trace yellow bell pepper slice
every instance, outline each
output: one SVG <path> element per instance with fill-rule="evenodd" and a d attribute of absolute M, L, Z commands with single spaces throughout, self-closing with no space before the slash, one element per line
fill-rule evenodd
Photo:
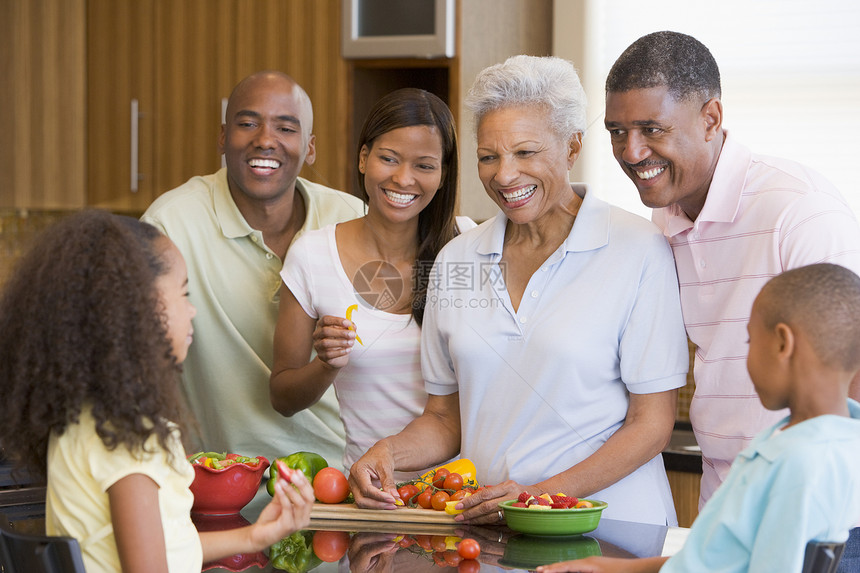
<path fill-rule="evenodd" d="M 352 322 L 352 313 L 358 308 L 358 304 L 353 304 L 348 307 L 346 311 L 346 319 Z M 360 338 L 356 333 L 356 340 L 359 344 L 364 345 Z M 350 326 L 349 330 L 355 331 L 355 326 Z"/>
<path fill-rule="evenodd" d="M 420 481 L 416 485 L 422 492 L 426 487 L 432 483 L 433 477 L 438 470 L 442 469 L 446 469 L 451 473 L 459 473 L 463 479 L 464 486 L 477 486 L 476 473 L 476 468 L 473 462 L 466 458 L 461 458 L 437 467 L 425 473 L 420 477 Z"/>

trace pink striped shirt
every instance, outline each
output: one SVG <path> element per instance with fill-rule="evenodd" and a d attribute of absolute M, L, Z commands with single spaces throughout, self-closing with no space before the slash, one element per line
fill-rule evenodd
<path fill-rule="evenodd" d="M 748 349 L 746 328 L 753 300 L 768 279 L 788 269 L 820 262 L 836 262 L 860 274 L 860 225 L 835 187 L 819 174 L 793 161 L 756 155 L 727 135 L 704 207 L 694 223 L 675 205 L 653 211 L 653 220 L 667 235 L 675 256 L 681 295 L 681 304 L 688 336 L 697 347 L 694 366 L 695 392 L 690 409 L 690 419 L 704 457 L 700 508 L 724 479 L 735 456 L 761 431 L 786 415 L 786 411 L 769 412 L 760 404 L 747 371 L 746 358 Z"/>

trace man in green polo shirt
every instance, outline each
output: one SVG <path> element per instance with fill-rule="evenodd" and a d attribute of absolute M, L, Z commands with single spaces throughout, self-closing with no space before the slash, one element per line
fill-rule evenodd
<path fill-rule="evenodd" d="M 300 450 L 317 452 L 334 465 L 341 461 L 345 442 L 336 399 L 331 389 L 316 405 L 288 419 L 274 411 L 269 400 L 269 381 L 280 286 L 279 272 L 289 245 L 303 232 L 363 215 L 363 204 L 357 197 L 298 178 L 302 165 L 315 162 L 312 105 L 306 93 L 291 77 L 279 72 L 266 71 L 254 74 L 239 82 L 230 97 L 219 141 L 227 166 L 210 175 L 196 177 L 157 198 L 141 218 L 163 230 L 176 244 L 187 261 L 190 299 L 197 309 L 193 343 L 183 367 L 183 384 L 189 404 L 199 423 L 201 435 L 196 445 L 201 450 L 233 452 L 250 456 L 263 455 L 270 459 Z"/>

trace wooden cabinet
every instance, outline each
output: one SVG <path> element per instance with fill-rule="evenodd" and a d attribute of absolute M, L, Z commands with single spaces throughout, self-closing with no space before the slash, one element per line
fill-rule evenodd
<path fill-rule="evenodd" d="M 154 144 L 154 106 L 155 62 L 154 57 L 155 37 L 154 0 L 87 0 L 87 59 L 88 81 L 87 104 L 87 128 L 88 204 L 118 210 L 139 210 L 149 203 L 154 195 L 154 156 L 152 152 Z M 136 177 L 132 186 L 132 153 L 134 158 Z M 132 119 L 133 102 L 135 115 Z"/>
<path fill-rule="evenodd" d="M 3 43 L 0 75 L 0 208 L 28 208 L 62 209 L 81 207 L 85 200 L 85 37 L 84 32 L 85 0 L 0 0 L 0 39 Z"/>
<path fill-rule="evenodd" d="M 690 527 L 698 514 L 698 504 L 700 492 L 701 473 L 694 473 L 669 470 L 667 475 L 673 497 L 678 520 L 679 526 L 684 527 Z"/>
<path fill-rule="evenodd" d="M 296 0 L 87 0 L 88 48 L 88 136 L 89 204 L 119 211 L 142 212 L 157 195 L 181 184 L 192 176 L 214 172 L 221 166 L 218 139 L 222 118 L 222 106 L 236 82 L 248 74 L 264 69 L 277 69 L 292 75 L 308 92 L 316 109 L 327 111 L 315 114 L 314 131 L 317 135 L 317 163 L 301 174 L 337 188 L 344 185 L 342 160 L 336 155 L 346 123 L 345 66 L 339 59 L 338 28 L 329 24 L 339 20 L 338 0 L 308 1 Z M 132 102 L 137 102 L 136 114 Z"/>
<path fill-rule="evenodd" d="M 341 54 L 341 1 L 333 0 L 0 0 L 0 41 L 12 48 L 0 59 L 4 80 L 0 85 L 0 208 L 65 209 L 92 205 L 132 213 L 142 212 L 155 197 L 196 175 L 214 172 L 222 165 L 217 145 L 224 99 L 238 80 L 261 69 L 278 69 L 291 75 L 304 87 L 313 102 L 317 155 L 316 164 L 303 168 L 303 177 L 348 191 L 353 185 L 354 132 L 361 126 L 367 110 L 383 93 L 409 84 L 444 96 L 458 120 L 463 97 L 478 70 L 515 53 L 548 53 L 550 48 L 551 0 L 457 0 L 457 46 L 455 58 L 431 60 L 344 60 Z M 474 161 L 463 160 L 464 212 L 480 219 L 490 207 L 478 181 Z M 474 141 L 468 121 L 459 121 L 462 158 L 474 157 Z"/>

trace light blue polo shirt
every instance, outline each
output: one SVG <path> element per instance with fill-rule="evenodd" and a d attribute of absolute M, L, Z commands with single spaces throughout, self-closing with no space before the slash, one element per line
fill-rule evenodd
<path fill-rule="evenodd" d="M 624 422 L 629 402 L 627 393 L 655 393 L 684 386 L 688 367 L 688 348 L 681 314 L 674 260 L 666 240 L 653 223 L 602 201 L 580 184 L 572 186 L 584 199 L 569 236 L 530 279 L 518 310 L 514 311 L 499 269 L 507 220 L 503 213 L 453 240 L 438 255 L 429 289 L 422 334 L 422 370 L 428 392 L 439 396 L 459 392 L 462 432 L 461 455 L 475 461 L 480 482 L 494 484 L 509 478 L 525 484 L 540 482 L 573 466 L 595 452 Z M 647 523 L 676 524 L 674 506 L 660 455 L 627 477 L 592 497 L 610 502 L 605 517 Z"/>
<path fill-rule="evenodd" d="M 826 541 L 846 541 L 849 531 L 860 519 L 860 405 L 849 398 L 848 403 L 851 418 L 826 414 L 801 422 L 775 435 L 774 431 L 788 423 L 788 417 L 761 433 L 736 458 L 727 477 L 699 514 L 682 549 L 661 568 L 661 573 L 710 571 L 731 572 L 799 572 L 802 568 L 806 543 L 811 540 Z"/>

